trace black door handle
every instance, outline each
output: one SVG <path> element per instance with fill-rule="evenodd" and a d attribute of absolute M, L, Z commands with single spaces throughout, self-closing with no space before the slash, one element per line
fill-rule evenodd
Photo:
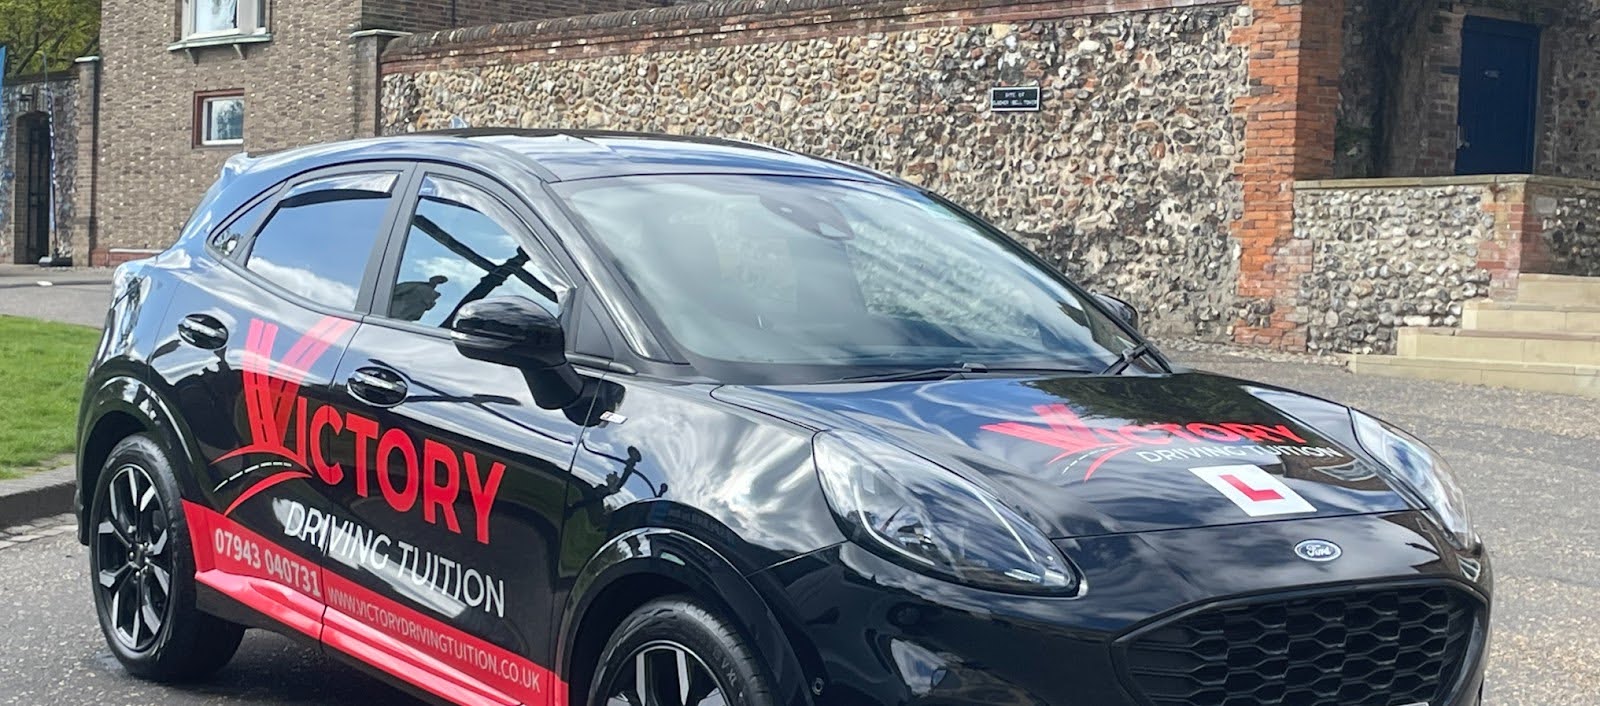
<path fill-rule="evenodd" d="M 178 334 L 181 339 L 190 344 L 200 348 L 209 350 L 221 348 L 226 344 L 228 333 L 224 325 L 214 317 L 204 314 L 191 314 L 179 321 L 178 328 Z"/>
<path fill-rule="evenodd" d="M 380 407 L 392 407 L 405 401 L 408 393 L 408 386 L 403 377 L 389 369 L 369 366 L 360 368 L 351 373 L 347 381 L 348 390 L 352 396 L 370 405 Z"/>

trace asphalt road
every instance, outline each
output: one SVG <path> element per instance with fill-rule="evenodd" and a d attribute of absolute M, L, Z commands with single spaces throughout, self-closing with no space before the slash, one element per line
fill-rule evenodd
<path fill-rule="evenodd" d="M 98 327 L 102 325 L 109 301 L 112 270 L 103 268 L 91 269 L 49 269 L 30 266 L 0 265 L 0 314 L 40 318 Z"/>
<path fill-rule="evenodd" d="M 1353 375 L 1333 366 L 1263 361 L 1213 354 L 1177 354 L 1198 367 L 1299 389 L 1362 408 L 1413 430 L 1439 448 L 1463 478 L 1479 528 L 1493 550 L 1498 579 L 1488 706 L 1600 706 L 1600 461 L 1600 402 L 1589 399 L 1433 382 L 1406 382 Z M 206 683 L 163 688 L 135 681 L 123 673 L 106 650 L 95 623 L 88 591 L 85 551 L 65 533 L 15 543 L 0 534 L 0 603 L 10 616 L 0 638 L 0 704 L 349 704 L 412 704 L 408 697 L 345 665 L 275 635 L 253 630 L 231 664 Z M 0 314 L 16 307 L 12 290 L 0 289 Z M 87 319 L 85 312 L 69 312 L 58 318 Z"/>

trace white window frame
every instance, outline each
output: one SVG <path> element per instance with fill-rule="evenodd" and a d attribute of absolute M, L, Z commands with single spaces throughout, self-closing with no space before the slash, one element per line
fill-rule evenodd
<path fill-rule="evenodd" d="M 238 100 L 242 112 L 245 108 L 245 96 L 241 93 L 234 94 L 216 95 L 198 97 L 200 104 L 196 112 L 199 123 L 196 127 L 198 134 L 197 144 L 204 147 L 242 145 L 244 141 L 241 127 L 241 137 L 234 139 L 213 139 L 208 136 L 212 125 L 211 114 L 212 105 L 217 102 Z"/>
<path fill-rule="evenodd" d="M 236 27 L 231 29 L 206 31 L 196 31 L 195 2 L 206 2 L 210 0 L 180 0 L 182 9 L 182 39 L 186 40 L 236 36 L 261 35 L 267 33 L 267 0 L 238 0 L 237 10 Z"/>

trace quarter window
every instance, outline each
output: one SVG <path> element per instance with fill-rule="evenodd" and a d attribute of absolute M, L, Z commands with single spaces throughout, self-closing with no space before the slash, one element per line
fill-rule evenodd
<path fill-rule="evenodd" d="M 460 306 L 489 296 L 523 296 L 556 313 L 569 287 L 556 278 L 544 253 L 531 244 L 521 220 L 496 198 L 473 186 L 448 178 L 431 176 L 424 179 L 406 239 L 388 309 L 389 317 L 430 326 L 450 327 Z"/>
<path fill-rule="evenodd" d="M 195 112 L 195 143 L 204 146 L 238 145 L 243 143 L 245 108 L 244 97 L 241 91 L 223 91 L 196 94 Z"/>
<path fill-rule="evenodd" d="M 391 172 L 342 175 L 303 183 L 292 188 L 280 202 L 252 242 L 246 268 L 290 292 L 330 308 L 354 309 L 366 268 L 386 215 L 397 174 Z"/>
<path fill-rule="evenodd" d="M 266 0 L 182 0 L 184 27 L 183 36 L 187 38 L 261 33 L 265 31 L 266 21 Z"/>
<path fill-rule="evenodd" d="M 257 204 L 234 220 L 225 228 L 212 235 L 210 242 L 211 246 L 217 253 L 226 258 L 232 256 L 244 239 L 265 214 L 272 200 L 268 199 Z"/>

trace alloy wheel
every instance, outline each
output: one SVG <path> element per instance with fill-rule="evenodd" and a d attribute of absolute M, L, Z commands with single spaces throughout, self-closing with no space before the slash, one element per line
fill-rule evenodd
<path fill-rule="evenodd" d="M 168 517 L 153 481 L 147 471 L 133 463 L 117 467 L 106 490 L 106 501 L 101 504 L 95 527 L 95 583 L 114 635 L 122 647 L 134 652 L 144 652 L 155 642 L 169 616 L 173 568 Z"/>
<path fill-rule="evenodd" d="M 606 706 L 727 706 L 725 690 L 700 658 L 687 648 L 676 643 L 660 641 L 641 646 L 631 657 L 631 667 L 619 670 L 607 691 Z"/>

